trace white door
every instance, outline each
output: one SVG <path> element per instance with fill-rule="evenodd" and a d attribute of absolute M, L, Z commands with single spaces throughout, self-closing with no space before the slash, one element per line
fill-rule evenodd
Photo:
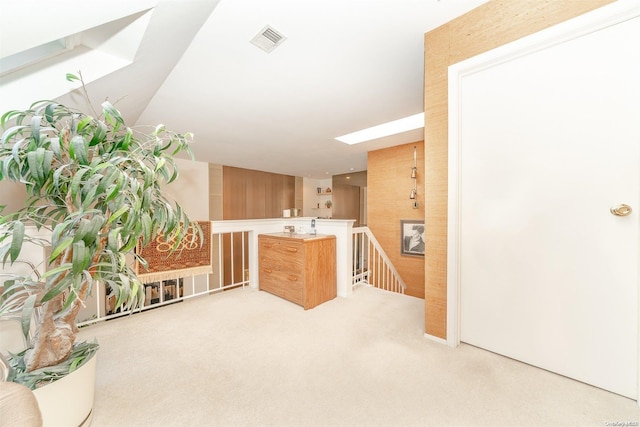
<path fill-rule="evenodd" d="M 525 53 L 463 75 L 459 83 L 459 232 L 460 340 L 635 399 L 638 395 L 638 349 L 640 174 L 640 37 L 640 18 L 635 18 L 564 42 Z M 609 209 L 623 203 L 634 209 L 629 216 L 615 216 Z"/>

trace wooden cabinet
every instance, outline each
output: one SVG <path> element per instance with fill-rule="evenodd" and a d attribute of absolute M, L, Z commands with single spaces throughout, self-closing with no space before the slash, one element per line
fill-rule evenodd
<path fill-rule="evenodd" d="M 320 235 L 292 235 L 288 233 L 275 233 L 258 235 L 259 247 L 259 285 L 260 289 L 276 295 L 309 309 L 336 297 L 337 293 L 336 272 L 336 236 Z"/>

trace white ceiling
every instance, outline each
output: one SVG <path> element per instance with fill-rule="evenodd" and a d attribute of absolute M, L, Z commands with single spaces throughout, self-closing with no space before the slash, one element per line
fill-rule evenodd
<path fill-rule="evenodd" d="M 353 146 L 336 141 L 334 137 L 421 112 L 423 108 L 423 45 L 424 33 L 482 4 L 485 0 L 161 0 L 157 4 L 133 64 L 90 84 L 89 88 L 94 98 L 118 100 L 117 106 L 130 121 L 148 124 L 163 123 L 173 130 L 195 133 L 194 149 L 197 160 L 226 165 L 306 177 L 323 178 L 329 175 L 366 170 L 366 151 L 422 140 L 422 129 Z M 288 38 L 272 52 L 267 54 L 249 42 L 266 25 L 270 25 Z M 23 8 L 28 26 L 17 27 L 7 35 L 6 14 L 0 23 L 6 27 L 2 34 L 2 44 L 23 31 L 44 30 L 52 15 L 34 16 L 32 8 Z M 64 7 L 53 8 L 52 4 L 74 6 L 74 19 L 93 12 L 82 0 L 47 0 L 45 10 L 59 10 L 57 28 L 69 13 Z M 110 7 L 131 3 L 125 0 L 112 0 Z M 9 4 L 10 0 L 0 0 L 0 7 Z M 15 9 L 11 20 L 19 21 Z"/>

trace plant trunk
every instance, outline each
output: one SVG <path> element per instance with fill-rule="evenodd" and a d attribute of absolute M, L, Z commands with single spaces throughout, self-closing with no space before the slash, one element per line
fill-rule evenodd
<path fill-rule="evenodd" d="M 75 320 L 87 293 L 88 285 L 85 281 L 82 286 L 78 295 L 68 313 L 64 316 L 57 318 L 53 317 L 62 309 L 65 297 L 62 293 L 42 306 L 44 312 L 39 322 L 38 332 L 33 339 L 33 347 L 27 351 L 24 358 L 27 372 L 46 367 L 53 366 L 66 360 L 72 351 L 77 330 Z"/>

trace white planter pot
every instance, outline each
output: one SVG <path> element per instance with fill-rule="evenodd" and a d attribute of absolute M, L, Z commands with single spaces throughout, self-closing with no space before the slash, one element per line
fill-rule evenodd
<path fill-rule="evenodd" d="M 88 426 L 91 422 L 94 397 L 97 353 L 86 363 L 74 372 L 63 378 L 45 386 L 34 390 L 40 409 L 43 421 L 43 427 L 63 427 Z"/>

